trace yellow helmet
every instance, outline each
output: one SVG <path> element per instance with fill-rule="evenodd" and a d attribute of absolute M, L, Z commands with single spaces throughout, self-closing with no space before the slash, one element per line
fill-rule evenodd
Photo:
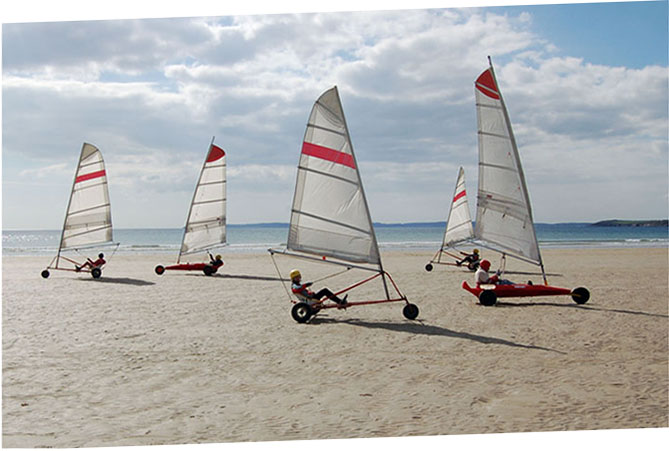
<path fill-rule="evenodd" d="M 479 249 L 475 248 L 474 250 L 473 248 L 473 253 L 475 254 L 479 254 Z"/>
<path fill-rule="evenodd" d="M 216 260 L 221 260 L 222 258 L 223 257 L 219 254 L 218 253 L 215 257 Z"/>
<path fill-rule="evenodd" d="M 297 277 L 302 275 L 301 274 L 300 271 L 296 269 L 294 269 L 290 272 L 289 276 L 291 280 L 292 280 Z"/>

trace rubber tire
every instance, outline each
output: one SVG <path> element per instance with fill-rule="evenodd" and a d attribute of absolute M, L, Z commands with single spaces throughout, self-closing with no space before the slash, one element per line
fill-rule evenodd
<path fill-rule="evenodd" d="M 314 312 L 312 307 L 308 304 L 304 302 L 299 302 L 292 307 L 291 311 L 291 315 L 296 322 L 301 323 L 306 323 L 310 319 Z"/>
<path fill-rule="evenodd" d="M 479 295 L 479 302 L 484 306 L 493 306 L 495 305 L 497 301 L 497 297 L 496 293 L 492 290 L 483 290 Z"/>
<path fill-rule="evenodd" d="M 476 261 L 478 262 L 472 262 L 467 265 L 468 269 L 471 271 L 476 271 L 480 265 L 480 262 Z"/>
<path fill-rule="evenodd" d="M 214 273 L 214 269 L 209 265 L 205 265 L 207 266 L 204 266 L 203 271 L 205 275 L 210 276 Z"/>
<path fill-rule="evenodd" d="M 100 268 L 94 268 L 91 270 L 91 274 L 94 279 L 97 279 L 101 277 L 102 272 Z"/>
<path fill-rule="evenodd" d="M 404 317 L 410 320 L 414 320 L 418 317 L 419 311 L 418 307 L 414 304 L 409 303 L 405 305 L 403 309 L 403 313 Z"/>
<path fill-rule="evenodd" d="M 588 301 L 590 297 L 590 293 L 589 292 L 586 288 L 582 287 L 579 287 L 572 290 L 572 300 L 578 304 L 584 304 Z"/>
<path fill-rule="evenodd" d="M 47 279 L 49 277 L 50 273 L 49 271 L 45 269 L 41 272 L 41 276 L 45 279 Z"/>
<path fill-rule="evenodd" d="M 429 272 L 431 272 L 433 268 L 433 265 L 429 263 L 425 266 L 425 270 Z"/>
<path fill-rule="evenodd" d="M 157 265 L 155 268 L 155 272 L 157 275 L 161 275 L 164 274 L 165 270 L 164 266 L 160 265 Z"/>

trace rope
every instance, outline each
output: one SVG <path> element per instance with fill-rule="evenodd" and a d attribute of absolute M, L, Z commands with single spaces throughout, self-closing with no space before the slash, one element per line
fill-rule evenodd
<path fill-rule="evenodd" d="M 348 267 L 342 271 L 334 273 L 330 275 L 325 276 L 321 278 L 314 280 L 313 283 L 319 282 L 325 280 L 342 274 L 348 271 L 353 268 Z"/>
<path fill-rule="evenodd" d="M 292 301 L 292 297 L 290 292 L 284 280 L 281 275 L 281 273 L 277 264 L 274 257 L 274 253 L 270 251 L 270 255 L 280 280 L 283 286 L 290 301 Z"/>

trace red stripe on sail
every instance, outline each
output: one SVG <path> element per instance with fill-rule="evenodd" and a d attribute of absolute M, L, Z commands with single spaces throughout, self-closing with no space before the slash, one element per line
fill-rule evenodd
<path fill-rule="evenodd" d="M 454 202 L 455 202 L 459 199 L 465 196 L 466 196 L 466 191 L 464 190 L 454 196 L 453 201 Z"/>
<path fill-rule="evenodd" d="M 329 148 L 306 142 L 304 142 L 302 149 L 303 154 L 329 161 L 338 164 L 344 165 L 349 167 L 355 169 L 355 163 L 352 155 Z"/>
<path fill-rule="evenodd" d="M 217 146 L 212 144 L 211 149 L 208 155 L 207 159 L 207 163 L 215 161 L 225 156 L 225 151 L 221 148 Z"/>
<path fill-rule="evenodd" d="M 105 176 L 106 174 L 105 170 L 101 170 L 99 171 L 86 174 L 80 176 L 75 179 L 75 183 L 79 183 L 80 182 L 97 178 Z"/>
<path fill-rule="evenodd" d="M 494 99 L 500 99 L 499 92 L 494 80 L 491 69 L 488 69 L 481 74 L 476 81 L 475 85 L 477 89 L 485 95 Z"/>

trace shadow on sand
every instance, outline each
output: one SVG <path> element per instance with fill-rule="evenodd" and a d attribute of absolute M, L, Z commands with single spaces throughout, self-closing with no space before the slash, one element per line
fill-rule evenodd
<path fill-rule="evenodd" d="M 98 279 L 89 278 L 81 279 L 77 279 L 86 282 L 105 283 L 122 284 L 128 285 L 143 286 L 147 286 L 154 285 L 155 283 L 139 279 L 127 278 L 102 277 Z"/>
<path fill-rule="evenodd" d="M 669 318 L 669 315 L 622 309 L 613 309 L 598 307 L 587 305 L 567 304 L 548 302 L 517 302 L 519 303 L 504 301 L 498 301 L 495 307 L 506 308 L 511 307 L 524 308 L 540 306 L 544 306 L 557 307 L 604 312 L 609 312 L 645 316 L 663 318 Z"/>
<path fill-rule="evenodd" d="M 197 273 L 184 273 L 178 274 L 184 276 L 198 277 L 211 278 L 238 279 L 248 280 L 267 281 L 281 281 L 290 282 L 290 279 L 283 279 L 278 277 L 266 276 L 243 275 L 237 274 L 222 274 L 216 273 L 209 276 L 204 275 L 202 272 Z"/>
<path fill-rule="evenodd" d="M 382 329 L 397 332 L 409 333 L 418 335 L 439 336 L 469 340 L 478 342 L 484 344 L 494 344 L 527 349 L 531 349 L 566 354 L 564 352 L 553 349 L 532 345 L 527 345 L 493 337 L 472 334 L 465 332 L 460 332 L 437 326 L 425 324 L 419 321 L 410 323 L 373 322 L 356 319 L 346 319 L 340 320 L 321 317 L 315 317 L 309 323 L 314 324 L 341 323 L 373 329 Z"/>

